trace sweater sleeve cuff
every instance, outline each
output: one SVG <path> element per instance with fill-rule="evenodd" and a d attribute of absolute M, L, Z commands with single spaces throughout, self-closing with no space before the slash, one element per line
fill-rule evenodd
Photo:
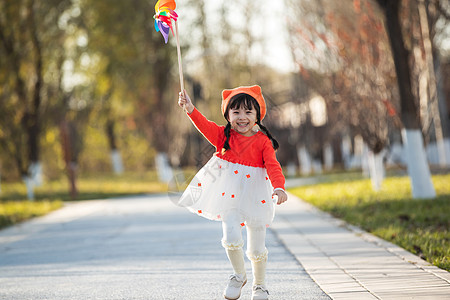
<path fill-rule="evenodd" d="M 194 106 L 194 110 L 190 113 L 186 111 L 186 113 L 189 117 L 193 117 L 191 116 L 197 112 L 197 110 Z"/>
<path fill-rule="evenodd" d="M 274 192 L 278 190 L 284 191 L 285 193 L 285 189 L 283 188 L 276 188 L 275 187 Z"/>

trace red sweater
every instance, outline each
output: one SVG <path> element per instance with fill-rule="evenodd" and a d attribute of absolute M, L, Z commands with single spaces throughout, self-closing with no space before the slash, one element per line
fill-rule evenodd
<path fill-rule="evenodd" d="M 195 108 L 193 112 L 188 115 L 196 127 L 204 136 L 216 149 L 216 156 L 227 161 L 248 166 L 266 168 L 270 180 L 274 188 L 280 188 L 284 189 L 285 179 L 280 165 L 276 158 L 275 151 L 273 148 L 271 140 L 263 133 L 259 131 L 254 135 L 250 137 L 242 135 L 232 129 L 231 128 L 229 141 L 230 149 L 223 154 L 221 152 L 226 139 L 224 132 L 225 126 L 220 126 L 213 122 L 208 120 Z"/>

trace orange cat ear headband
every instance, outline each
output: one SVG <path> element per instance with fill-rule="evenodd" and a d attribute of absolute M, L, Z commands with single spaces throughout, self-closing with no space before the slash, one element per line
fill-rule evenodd
<path fill-rule="evenodd" d="M 261 87 L 258 85 L 254 85 L 252 86 L 243 86 L 232 89 L 226 89 L 222 91 L 222 114 L 224 114 L 231 98 L 237 94 L 244 93 L 249 95 L 256 99 L 260 107 L 260 121 L 262 121 L 266 114 L 266 106 L 264 98 L 262 94 Z"/>

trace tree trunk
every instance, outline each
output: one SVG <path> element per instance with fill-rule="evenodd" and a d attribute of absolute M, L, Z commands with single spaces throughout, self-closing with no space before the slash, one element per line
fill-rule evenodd
<path fill-rule="evenodd" d="M 300 171 L 302 175 L 307 175 L 311 174 L 312 170 L 312 166 L 311 157 L 306 147 L 304 146 L 302 146 L 298 148 L 298 157 L 300 164 Z"/>
<path fill-rule="evenodd" d="M 352 154 L 351 153 L 352 146 L 350 136 L 346 134 L 342 139 L 341 142 L 341 151 L 345 169 L 350 169 L 351 167 Z"/>
<path fill-rule="evenodd" d="M 364 143 L 363 148 L 361 159 L 361 167 L 363 175 L 363 176 L 368 177 L 370 177 L 369 162 L 369 148 L 366 143 Z"/>
<path fill-rule="evenodd" d="M 437 94 L 439 106 L 439 111 L 442 124 L 443 135 L 444 139 L 444 146 L 446 158 L 446 167 L 450 166 L 450 122 L 446 100 L 446 96 L 444 92 L 444 86 L 442 72 L 441 68 L 441 64 L 439 60 L 439 56 L 436 54 L 434 55 L 435 61 L 435 69 L 437 85 Z"/>
<path fill-rule="evenodd" d="M 383 161 L 384 151 L 383 151 L 376 153 L 372 152 L 374 151 L 369 151 L 368 154 L 368 160 L 369 172 L 371 180 L 373 190 L 376 191 L 380 191 L 383 180 L 385 176 L 385 173 Z"/>
<path fill-rule="evenodd" d="M 158 152 L 155 157 L 155 163 L 158 175 L 159 180 L 162 182 L 169 183 L 174 178 L 173 173 L 172 167 L 170 166 L 168 158 L 166 153 L 160 152 Z"/>
<path fill-rule="evenodd" d="M 423 145 L 423 140 L 421 131 L 418 129 L 410 129 L 404 128 L 402 131 L 402 136 L 403 138 L 409 176 L 410 175 L 413 198 L 434 198 L 436 195 L 433 184 L 431 180 L 431 176 Z"/>
<path fill-rule="evenodd" d="M 63 150 L 64 159 L 66 164 L 66 168 L 68 179 L 69 179 L 70 193 L 72 199 L 75 199 L 78 193 L 76 185 L 76 171 L 77 165 L 75 161 L 73 161 L 73 157 L 72 150 L 73 146 L 71 142 L 71 134 L 68 122 L 63 120 L 60 125 L 61 138 L 61 142 Z"/>
<path fill-rule="evenodd" d="M 39 117 L 41 101 L 41 91 L 43 84 L 43 67 L 41 45 L 38 37 L 36 24 L 34 14 L 33 1 L 29 1 L 27 9 L 28 18 L 32 48 L 34 52 L 35 79 L 34 88 L 31 99 L 31 103 L 28 109 L 28 101 L 26 97 L 25 86 L 24 82 L 20 76 L 20 67 L 17 61 L 12 62 L 17 69 L 16 71 L 17 92 L 27 106 L 27 109 L 22 120 L 22 125 L 27 138 L 27 143 L 28 159 L 22 171 L 22 176 L 27 188 L 27 196 L 29 200 L 34 200 L 34 186 L 40 184 L 42 176 L 39 160 L 40 119 Z M 13 58 L 17 58 L 15 54 Z"/>
<path fill-rule="evenodd" d="M 115 131 L 114 132 L 114 127 L 115 123 L 113 120 L 109 119 L 106 123 L 106 132 L 110 148 L 110 153 L 111 161 L 113 168 L 115 174 L 122 174 L 124 170 L 123 166 L 122 157 L 120 152 L 117 147 Z"/>
<path fill-rule="evenodd" d="M 331 144 L 327 142 L 327 143 L 324 144 L 324 154 L 323 152 L 324 160 L 324 167 L 326 171 L 329 171 L 333 169 L 334 163 L 334 156 L 333 149 Z"/>
<path fill-rule="evenodd" d="M 26 125 L 28 136 L 29 156 L 29 160 L 31 163 L 39 161 L 39 143 L 38 143 L 40 131 L 39 116 L 39 112 L 41 101 L 41 91 L 43 83 L 42 58 L 41 45 L 37 33 L 37 28 L 34 16 L 33 2 L 30 2 L 28 9 L 29 9 L 29 18 L 31 33 L 31 39 L 35 56 L 35 70 L 36 80 L 34 86 L 32 101 L 31 110 L 26 119 Z"/>
<path fill-rule="evenodd" d="M 433 50 L 429 27 L 428 17 L 425 5 L 423 1 L 418 1 L 417 6 L 419 14 L 420 26 L 422 32 L 422 36 L 425 54 L 425 65 L 428 82 L 429 104 L 431 107 L 431 115 L 434 122 L 436 142 L 440 166 L 445 167 L 450 164 L 446 160 L 444 140 L 443 125 L 439 111 L 439 101 L 437 93 L 437 84 L 433 59 Z"/>
<path fill-rule="evenodd" d="M 401 0 L 377 0 L 381 6 L 385 14 L 386 28 L 394 60 L 400 97 L 401 111 L 401 117 L 404 127 L 402 133 L 403 141 L 407 155 L 407 160 L 408 172 L 411 179 L 413 198 L 433 198 L 436 194 L 431 180 L 431 176 L 423 145 L 423 139 L 420 130 L 420 125 L 417 108 L 415 104 L 411 83 L 411 74 L 409 64 L 410 52 L 405 48 L 399 16 Z"/>
<path fill-rule="evenodd" d="M 412 129 L 420 129 L 420 125 L 411 85 L 411 76 L 409 64 L 410 52 L 405 48 L 399 17 L 400 0 L 396 0 L 390 1 L 388 0 L 386 5 L 385 5 L 386 27 L 393 55 L 399 90 L 400 95 L 401 115 L 401 119 L 405 128 Z"/>

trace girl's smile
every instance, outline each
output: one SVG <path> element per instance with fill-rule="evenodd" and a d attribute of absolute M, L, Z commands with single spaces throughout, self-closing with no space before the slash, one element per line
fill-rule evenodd
<path fill-rule="evenodd" d="M 248 109 L 243 106 L 229 110 L 228 118 L 232 128 L 237 132 L 245 136 L 252 136 L 256 133 L 252 130 L 257 120 L 257 113 L 255 108 Z"/>

